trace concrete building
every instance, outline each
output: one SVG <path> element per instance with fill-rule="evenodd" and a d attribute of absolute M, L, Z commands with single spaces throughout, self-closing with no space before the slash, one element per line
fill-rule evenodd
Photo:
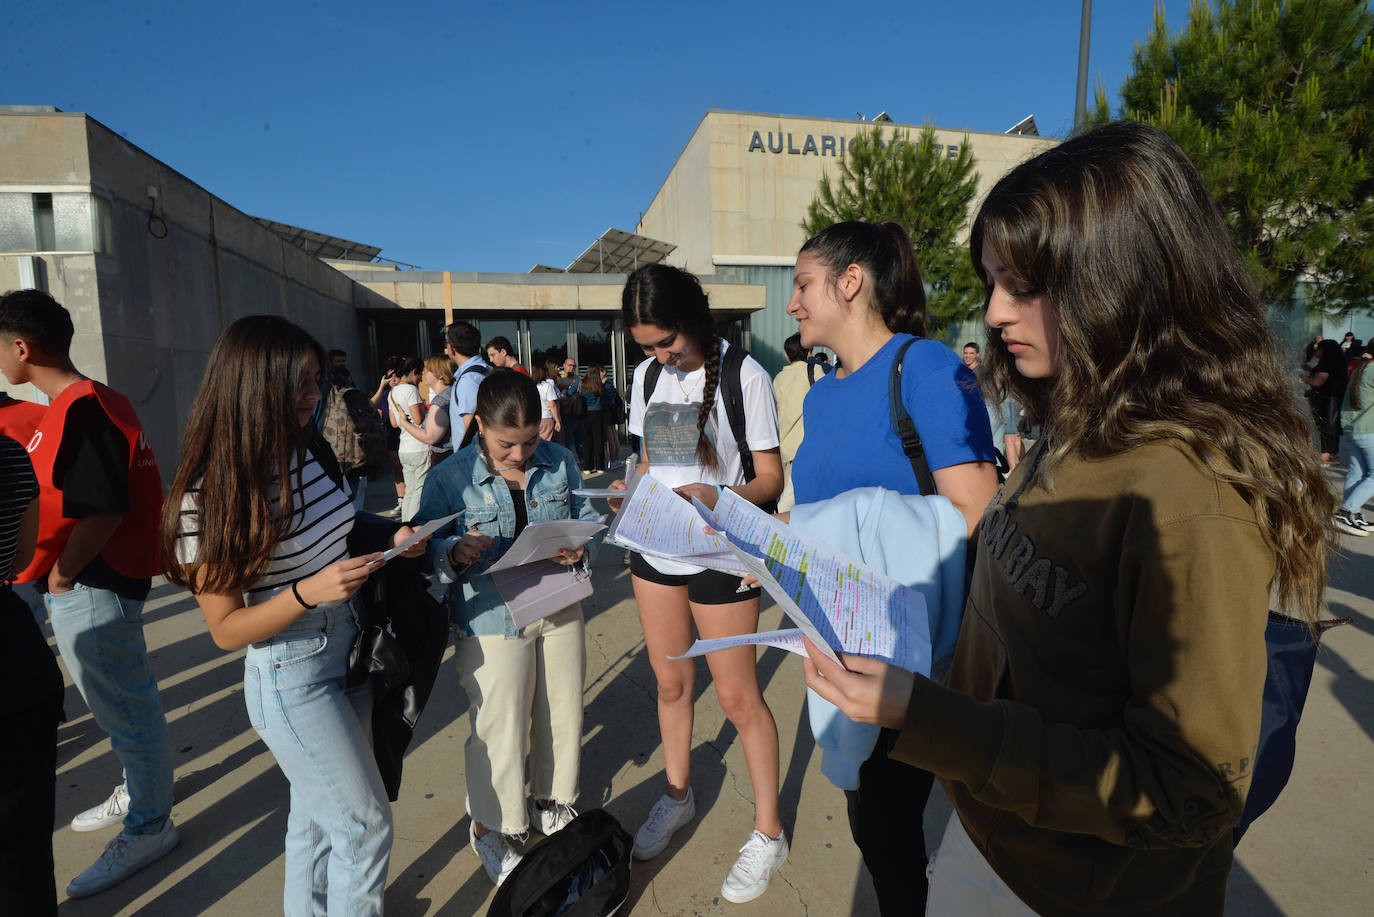
<path fill-rule="evenodd" d="M 797 252 L 806 237 L 800 225 L 826 171 L 833 175 L 850 142 L 874 126 L 869 122 L 712 110 L 704 115 L 635 229 L 637 233 L 677 245 L 671 261 L 697 274 L 721 275 L 765 286 L 768 306 L 751 317 L 752 353 L 773 373 L 785 364 L 781 343 L 797 328 L 785 311 Z M 1005 134 L 935 129 L 940 154 L 953 158 L 964 145 L 971 148 L 979 178 L 976 204 L 1007 170 L 1059 142 L 1037 136 L 1030 117 Z M 903 132 L 914 140 L 921 126 L 885 122 L 884 133 Z"/>
<path fill-rule="evenodd" d="M 183 424 L 219 330 L 240 316 L 262 312 L 280 314 L 312 330 L 327 345 L 360 352 L 359 311 L 390 306 L 382 298 L 218 198 L 88 116 L 47 107 L 0 107 L 0 290 L 30 287 L 45 289 L 71 311 L 76 329 L 71 355 L 78 369 L 126 394 L 135 404 L 166 479 L 177 461 Z M 25 385 L 14 397 L 46 401 L 38 390 Z"/>

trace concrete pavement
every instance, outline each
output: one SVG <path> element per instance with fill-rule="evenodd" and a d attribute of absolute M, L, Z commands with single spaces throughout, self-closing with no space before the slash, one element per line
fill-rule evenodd
<path fill-rule="evenodd" d="M 241 654 L 216 649 L 193 600 L 183 591 L 158 584 L 146 606 L 146 633 L 169 722 L 176 766 L 175 821 L 182 837 L 178 850 L 117 887 L 88 899 L 67 901 L 64 885 L 98 855 L 115 830 L 78 835 L 66 826 L 75 813 L 106 798 L 121 776 L 109 743 L 68 680 L 67 721 L 60 729 L 54 852 L 63 915 L 254 915 L 279 913 L 288 785 L 250 727 L 243 707 Z M 1299 735 L 1298 758 L 1290 785 L 1273 809 L 1256 823 L 1239 848 L 1227 915 L 1353 915 L 1368 912 L 1374 892 L 1374 794 L 1368 793 L 1374 738 L 1374 541 L 1342 536 L 1343 554 L 1332 564 L 1330 614 L 1353 616 L 1355 624 L 1327 634 Z M 823 778 L 805 719 L 799 660 L 770 649 L 760 655 L 759 675 L 780 733 L 783 820 L 792 841 L 792 854 L 765 896 L 747 905 L 731 905 L 719 897 L 719 886 L 752 824 L 752 795 L 740 745 L 721 711 L 699 660 L 693 762 L 698 817 L 658 859 L 632 869 L 632 892 L 622 914 L 876 915 L 871 886 L 848 832 L 843 796 Z M 595 561 L 596 595 L 586 603 L 588 665 L 581 807 L 604 806 L 632 833 L 661 791 L 663 777 L 653 683 L 621 550 L 603 547 Z M 467 840 L 462 750 L 468 731 L 466 706 L 451 660 L 446 662 L 405 763 L 404 783 L 394 811 L 396 836 L 387 895 L 388 915 L 464 915 L 484 913 L 493 890 Z M 950 808 L 937 787 L 927 812 L 927 846 L 936 844 Z M 781 626 L 781 612 L 766 602 L 760 628 Z M 386 505 L 374 486 L 368 506 Z"/>

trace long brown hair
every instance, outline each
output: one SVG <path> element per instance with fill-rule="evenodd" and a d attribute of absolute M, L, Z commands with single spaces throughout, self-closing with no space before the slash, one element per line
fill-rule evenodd
<path fill-rule="evenodd" d="M 622 318 L 627 329 L 645 323 L 684 335 L 699 349 L 704 358 L 704 381 L 702 403 L 697 420 L 698 438 L 695 450 L 697 460 L 704 467 L 714 469 L 718 466 L 717 454 L 706 428 L 715 406 L 719 380 L 721 345 L 710 310 L 708 298 L 695 275 L 668 265 L 654 264 L 639 268 L 628 277 L 622 295 Z M 645 394 L 646 403 L 652 392 Z"/>
<path fill-rule="evenodd" d="M 1248 501 L 1275 556 L 1280 601 L 1314 621 L 1321 607 L 1335 504 L 1310 443 L 1311 421 L 1289 388 L 1254 280 L 1239 256 L 1196 169 L 1175 142 L 1160 130 L 1120 121 L 1084 133 L 1016 167 L 997 183 L 982 205 L 970 235 L 971 263 L 991 290 L 982 262 L 984 245 L 994 250 L 1024 289 L 1047 296 L 1061 333 L 1058 371 L 1048 379 L 1021 377 L 997 329 L 989 329 L 983 376 L 994 389 L 1016 398 L 1045 429 L 1047 454 L 1041 465 L 1049 485 L 1055 465 L 1066 456 L 1107 457 L 1153 441 L 1174 440 L 1186 446 L 1213 475 L 1235 487 Z"/>
<path fill-rule="evenodd" d="M 595 363 L 590 363 L 586 365 L 581 386 L 581 391 L 598 396 L 602 395 L 605 389 L 604 382 L 604 372 L 601 366 Z"/>
<path fill-rule="evenodd" d="M 313 427 L 300 425 L 296 405 L 311 355 L 324 367 L 324 349 L 306 330 L 278 316 L 260 315 L 238 319 L 222 332 L 216 343 L 189 414 L 182 443 L 181 458 L 164 505 L 161 528 L 161 555 L 164 574 L 170 582 L 202 594 L 238 592 L 267 573 L 276 545 L 290 531 L 294 514 L 274 511 L 272 496 L 280 491 L 279 507 L 292 505 L 285 495 L 298 485 Z M 190 492 L 198 511 L 198 546 L 194 563 L 184 567 L 176 557 L 183 499 Z M 296 481 L 291 482 L 290 468 L 296 464 Z"/>

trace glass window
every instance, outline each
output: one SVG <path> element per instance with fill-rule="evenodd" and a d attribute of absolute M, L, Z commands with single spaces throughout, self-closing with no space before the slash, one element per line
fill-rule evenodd
<path fill-rule="evenodd" d="M 608 318 L 601 320 L 576 320 L 575 325 L 577 336 L 576 356 L 580 375 L 588 364 L 596 363 L 607 369 L 612 368 L 612 341 L 613 319 Z"/>
<path fill-rule="evenodd" d="M 103 197 L 93 196 L 92 226 L 94 241 L 94 251 L 103 254 L 114 254 L 113 244 L 112 213 L 111 203 Z"/>
<path fill-rule="evenodd" d="M 49 193 L 38 193 L 33 195 L 32 204 L 37 250 L 42 251 L 56 251 L 56 241 L 54 217 L 53 195 Z"/>
<path fill-rule="evenodd" d="M 55 232 L 55 251 L 94 251 L 93 237 L 92 195 L 85 193 L 57 193 L 52 195 L 53 217 Z"/>
<path fill-rule="evenodd" d="M 0 251 L 9 252 L 31 252 L 37 250 L 36 243 L 34 212 L 34 195 L 18 192 L 0 193 Z"/>
<path fill-rule="evenodd" d="M 486 356 L 485 348 L 488 343 L 496 337 L 503 337 L 511 342 L 512 349 L 517 357 L 524 357 L 520 352 L 519 322 L 515 320 L 489 319 L 484 318 L 476 322 L 480 334 L 483 350 L 482 357 Z"/>
<path fill-rule="evenodd" d="M 568 321 L 564 319 L 555 320 L 531 320 L 527 322 L 532 359 L 532 363 L 552 361 L 560 366 L 569 353 L 568 342 Z"/>

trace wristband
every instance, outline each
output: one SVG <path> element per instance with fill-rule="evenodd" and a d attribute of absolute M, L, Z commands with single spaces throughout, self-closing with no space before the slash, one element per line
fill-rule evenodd
<path fill-rule="evenodd" d="M 315 609 L 318 605 L 313 605 L 306 602 L 298 591 L 298 581 L 292 583 L 291 588 L 292 594 L 298 602 L 304 609 L 309 610 Z"/>

